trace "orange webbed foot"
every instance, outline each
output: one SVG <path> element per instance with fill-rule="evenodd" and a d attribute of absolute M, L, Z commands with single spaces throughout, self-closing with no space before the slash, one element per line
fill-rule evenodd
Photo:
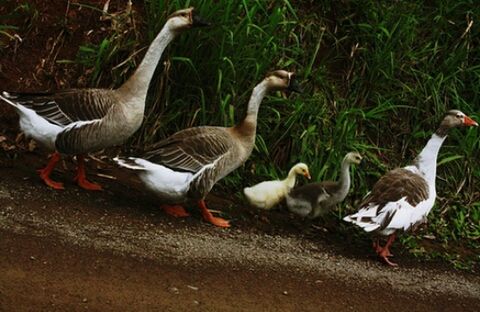
<path fill-rule="evenodd" d="M 201 210 L 202 215 L 205 221 L 206 221 L 216 226 L 226 228 L 230 227 L 230 222 L 222 218 L 216 217 L 214 217 L 210 211 L 208 209 L 204 200 L 200 200 L 199 199 L 198 204 Z"/>
<path fill-rule="evenodd" d="M 383 261 L 390 266 L 395 267 L 399 265 L 389 260 L 388 257 L 392 256 L 388 248 L 383 248 L 378 254 Z"/>
<path fill-rule="evenodd" d="M 373 243 L 373 247 L 376 253 L 380 256 L 380 255 L 383 251 L 387 257 L 393 257 L 393 255 L 386 246 L 385 248 L 384 248 L 380 246 L 379 242 L 378 241 Z"/>
<path fill-rule="evenodd" d="M 63 190 L 64 188 L 63 183 L 54 181 L 50 179 L 49 174 L 45 173 L 44 170 L 38 170 L 40 177 L 44 182 L 46 185 L 56 190 Z"/>
<path fill-rule="evenodd" d="M 393 267 L 398 266 L 396 263 L 391 262 L 388 258 L 389 257 L 393 256 L 389 249 L 390 247 L 393 243 L 396 237 L 396 233 L 395 232 L 391 234 L 390 234 L 386 243 L 384 247 L 380 247 L 378 240 L 376 244 L 374 244 L 374 248 L 376 249 L 378 256 L 384 260 L 388 265 Z"/>
<path fill-rule="evenodd" d="M 230 227 L 230 223 L 229 221 L 222 218 L 216 217 L 210 216 L 212 217 L 205 218 L 204 216 L 205 221 L 206 221 L 216 226 L 221 227 L 227 228 Z"/>
<path fill-rule="evenodd" d="M 385 263 L 392 267 L 396 267 L 399 265 L 389 260 L 388 257 L 381 257 Z"/>
<path fill-rule="evenodd" d="M 61 158 L 60 154 L 58 152 L 54 152 L 50 157 L 50 159 L 46 167 L 42 169 L 37 170 L 38 174 L 39 173 L 40 177 L 45 183 L 46 184 L 54 189 L 59 190 L 64 189 L 63 184 L 59 182 L 56 182 L 50 179 L 50 175 L 54 169 L 56 165 Z"/>
<path fill-rule="evenodd" d="M 85 157 L 82 155 L 77 155 L 78 166 L 77 169 L 77 174 L 75 178 L 74 179 L 80 187 L 86 190 L 97 191 L 103 190 L 102 189 L 102 187 L 98 184 L 91 182 L 86 179 L 85 166 Z"/>
<path fill-rule="evenodd" d="M 102 190 L 102 186 L 98 184 L 91 182 L 84 178 L 78 177 L 78 176 L 73 179 L 75 180 L 80 187 L 86 190 L 96 191 L 100 191 Z"/>
<path fill-rule="evenodd" d="M 191 215 L 181 206 L 179 205 L 161 205 L 160 208 L 166 213 L 174 217 L 180 218 L 181 217 L 187 217 Z"/>

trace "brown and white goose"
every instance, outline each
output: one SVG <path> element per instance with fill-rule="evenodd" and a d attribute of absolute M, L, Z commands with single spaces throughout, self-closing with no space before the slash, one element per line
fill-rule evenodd
<path fill-rule="evenodd" d="M 148 188 L 155 193 L 166 203 L 177 205 L 161 205 L 166 212 L 175 216 L 188 216 L 187 212 L 178 204 L 192 200 L 197 201 L 205 220 L 217 226 L 224 227 L 230 227 L 229 222 L 221 218 L 214 217 L 207 208 L 204 199 L 215 183 L 243 164 L 249 157 L 253 149 L 255 140 L 258 110 L 261 102 L 268 91 L 285 90 L 299 91 L 299 87 L 294 77 L 293 73 L 282 70 L 278 70 L 271 73 L 260 83 L 255 87 L 249 101 L 246 117 L 238 124 L 232 127 L 222 127 L 204 126 L 184 129 L 157 143 L 152 150 L 145 154 L 144 158 L 114 158 L 119 165 L 133 170 L 137 170 L 140 178 Z"/>
<path fill-rule="evenodd" d="M 375 232 L 381 235 L 389 236 L 385 246 L 381 247 L 377 238 L 374 247 L 377 254 L 390 266 L 397 266 L 387 258 L 392 256 L 389 249 L 395 238 L 397 231 L 406 231 L 411 230 L 426 222 L 427 216 L 434 204 L 436 195 L 435 181 L 436 177 L 437 155 L 447 135 L 449 129 L 462 126 L 479 126 L 476 122 L 458 110 L 450 110 L 444 118 L 439 127 L 429 140 L 419 155 L 415 158 L 413 165 L 389 171 L 377 181 L 373 188 L 361 205 L 357 213 L 346 216 L 344 220 L 355 224 L 361 227 L 367 232 Z"/>
<path fill-rule="evenodd" d="M 207 25 L 195 12 L 193 8 L 188 8 L 174 13 L 170 16 L 161 31 L 153 41 L 136 71 L 124 84 L 117 89 L 76 89 L 61 91 L 53 93 L 23 93 L 3 92 L 0 98 L 15 108 L 20 117 L 20 126 L 24 133 L 42 144 L 50 150 L 54 152 L 47 166 L 43 169 L 39 170 L 40 176 L 46 184 L 55 189 L 62 189 L 64 184 L 50 180 L 50 175 L 62 154 L 77 155 L 78 165 L 76 180 L 81 187 L 91 190 L 101 190 L 100 185 L 89 182 L 86 178 L 84 167 L 84 155 L 111 146 L 121 144 L 139 128 L 143 119 L 146 95 L 152 76 L 166 46 L 182 31 L 192 27 Z"/>
<path fill-rule="evenodd" d="M 307 184 L 299 187 L 294 188 L 287 194 L 286 199 L 287 206 L 290 211 L 303 217 L 314 219 L 326 213 L 337 204 L 343 201 L 347 195 L 350 188 L 351 180 L 349 170 L 351 164 L 360 164 L 362 157 L 358 152 L 349 152 L 344 158 L 341 165 L 341 171 L 339 180 L 337 182 L 331 181 L 325 181 Z"/>

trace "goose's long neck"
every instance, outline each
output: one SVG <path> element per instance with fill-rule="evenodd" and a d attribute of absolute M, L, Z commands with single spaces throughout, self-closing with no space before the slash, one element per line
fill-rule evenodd
<path fill-rule="evenodd" d="M 434 186 L 435 182 L 437 162 L 438 153 L 443 143 L 446 138 L 446 133 L 437 131 L 437 133 L 434 133 L 425 146 L 421 152 L 416 158 L 414 162 L 417 167 L 424 175 L 428 183 Z"/>
<path fill-rule="evenodd" d="M 249 136 L 255 136 L 259 107 L 268 90 L 266 81 L 263 81 L 254 88 L 249 101 L 246 116 L 242 122 L 238 126 L 242 132 Z"/>
<path fill-rule="evenodd" d="M 133 93 L 139 98 L 144 100 L 146 97 L 149 85 L 158 63 L 165 49 L 168 45 L 175 37 L 175 32 L 171 29 L 168 21 L 157 36 L 150 45 L 142 61 L 135 72 L 122 87 L 128 92 Z"/>
<path fill-rule="evenodd" d="M 338 182 L 339 186 L 339 191 L 341 195 L 342 196 L 346 196 L 350 188 L 351 181 L 350 176 L 349 167 L 350 169 L 350 162 L 345 158 L 344 158 L 341 165 L 341 170 L 340 177 Z"/>
<path fill-rule="evenodd" d="M 284 181 L 285 185 L 290 189 L 294 187 L 296 182 L 296 176 L 295 167 L 291 168 L 286 179 Z"/>

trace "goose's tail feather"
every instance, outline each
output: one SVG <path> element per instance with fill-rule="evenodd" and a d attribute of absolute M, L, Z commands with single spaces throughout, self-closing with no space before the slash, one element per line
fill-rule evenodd
<path fill-rule="evenodd" d="M 9 104 L 18 109 L 18 104 L 17 104 L 10 100 L 11 96 L 8 92 L 4 91 L 0 94 L 0 99 Z"/>
<path fill-rule="evenodd" d="M 130 157 L 116 157 L 112 159 L 120 166 L 128 169 L 135 170 L 139 170 L 143 171 L 148 170 L 145 166 L 140 163 L 139 164 L 138 158 Z"/>

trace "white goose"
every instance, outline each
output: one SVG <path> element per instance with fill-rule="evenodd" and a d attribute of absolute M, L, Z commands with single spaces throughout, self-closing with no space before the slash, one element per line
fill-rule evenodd
<path fill-rule="evenodd" d="M 121 144 L 139 128 L 143 120 L 145 101 L 150 81 L 165 48 L 182 31 L 195 26 L 207 25 L 195 12 L 193 8 L 188 8 L 174 13 L 170 16 L 161 31 L 153 41 L 136 71 L 122 86 L 115 90 L 107 89 L 76 89 L 61 91 L 53 93 L 23 93 L 3 92 L 0 98 L 15 108 L 20 117 L 20 126 L 23 132 L 54 152 L 47 166 L 43 169 L 39 170 L 40 176 L 46 184 L 55 189 L 63 189 L 63 184 L 50 180 L 50 175 L 62 154 L 77 155 L 78 165 L 76 180 L 81 187 L 91 190 L 101 190 L 101 185 L 90 182 L 86 179 L 84 164 L 84 155 L 90 152 L 97 151 L 110 146 Z"/>
<path fill-rule="evenodd" d="M 385 246 L 381 247 L 377 238 L 374 247 L 377 254 L 390 266 L 397 266 L 387 258 L 393 255 L 388 251 L 396 236 L 396 231 L 406 231 L 414 229 L 427 220 L 427 216 L 434 205 L 436 194 L 435 181 L 436 177 L 437 155 L 447 135 L 448 130 L 454 127 L 465 126 L 479 126 L 476 122 L 459 110 L 450 110 L 446 115 L 437 130 L 414 161 L 413 165 L 389 171 L 377 181 L 373 188 L 361 205 L 357 213 L 346 216 L 344 220 L 355 224 L 361 227 L 367 232 L 375 232 L 381 235 L 389 236 Z"/>
<path fill-rule="evenodd" d="M 217 226 L 224 227 L 230 226 L 227 220 L 213 216 L 206 206 L 204 199 L 214 185 L 218 181 L 243 164 L 249 157 L 253 149 L 255 140 L 258 110 L 261 102 L 268 91 L 285 90 L 299 91 L 299 87 L 294 78 L 293 73 L 281 70 L 277 70 L 267 75 L 265 79 L 255 87 L 249 100 L 246 117 L 238 125 L 231 127 L 220 127 L 206 126 L 184 129 L 159 142 L 143 158 L 117 158 L 113 159 L 121 166 L 138 171 L 139 176 L 149 190 L 157 194 L 165 203 L 174 204 L 161 206 L 166 212 L 175 216 L 188 216 L 187 212 L 179 204 L 191 200 L 197 201 L 205 220 Z"/>
<path fill-rule="evenodd" d="M 250 204 L 258 208 L 269 210 L 282 201 L 288 193 L 295 185 L 297 175 L 302 175 L 309 179 L 311 178 L 307 164 L 299 163 L 291 168 L 286 179 L 282 180 L 264 181 L 253 186 L 244 188 L 243 192 Z"/>

